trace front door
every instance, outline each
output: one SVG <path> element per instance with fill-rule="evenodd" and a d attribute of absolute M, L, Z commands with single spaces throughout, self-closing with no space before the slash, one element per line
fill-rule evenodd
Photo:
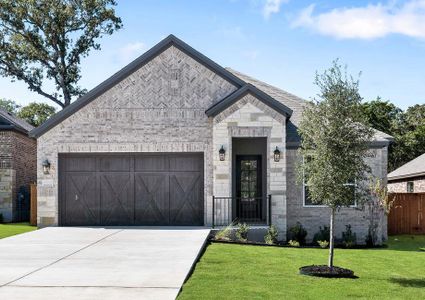
<path fill-rule="evenodd" d="M 236 159 L 236 218 L 242 222 L 260 222 L 262 215 L 262 186 L 261 155 L 237 155 Z"/>

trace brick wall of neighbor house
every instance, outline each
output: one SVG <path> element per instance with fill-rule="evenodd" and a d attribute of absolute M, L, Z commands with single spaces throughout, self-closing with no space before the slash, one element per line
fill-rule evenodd
<path fill-rule="evenodd" d="M 287 204 L 288 228 L 299 222 L 307 229 L 308 234 L 307 238 L 310 242 L 314 235 L 318 230 L 320 226 L 329 226 L 330 209 L 326 207 L 303 207 L 303 187 L 296 182 L 296 172 L 295 168 L 297 160 L 297 150 L 291 149 L 287 149 L 287 163 L 288 167 L 287 176 Z M 345 229 L 345 225 L 351 224 L 353 232 L 356 232 L 357 238 L 357 243 L 361 244 L 365 243 L 365 239 L 368 233 L 369 226 L 370 214 L 367 209 L 341 208 L 336 214 L 335 226 L 337 238 L 341 238 L 342 233 Z M 385 178 L 387 174 L 387 147 L 377 148 L 372 149 L 373 157 L 369 158 L 368 162 L 371 167 L 373 176 Z M 387 226 L 386 217 L 383 213 L 379 213 L 380 223 L 377 236 L 380 241 L 387 239 Z"/>
<path fill-rule="evenodd" d="M 36 141 L 21 133 L 13 131 L 2 131 L 0 134 L 0 211 L 3 215 L 6 221 L 11 221 L 15 213 L 16 207 L 17 195 L 20 186 L 27 186 L 32 182 L 36 182 Z"/>
<path fill-rule="evenodd" d="M 153 59 L 131 75 L 43 135 L 38 140 L 37 164 L 38 186 L 38 226 L 58 225 L 58 153 L 80 152 L 204 152 L 205 188 L 205 212 L 211 212 L 212 198 L 212 123 L 205 114 L 205 110 L 210 106 L 236 90 L 236 87 L 173 46 L 172 46 Z M 50 175 L 43 174 L 41 164 L 45 158 L 51 162 Z M 210 223 L 210 216 L 205 215 L 206 224 Z"/>
<path fill-rule="evenodd" d="M 407 182 L 413 182 L 414 184 L 414 192 L 417 193 L 425 193 L 425 176 L 421 177 L 418 177 L 409 179 L 405 179 L 393 180 L 392 181 L 388 183 L 388 188 L 389 192 L 394 193 L 407 193 Z"/>
<path fill-rule="evenodd" d="M 36 140 L 18 132 L 13 132 L 13 138 L 12 149 L 14 165 L 14 169 L 16 173 L 16 193 L 18 193 L 21 186 L 25 187 L 26 191 L 29 196 L 29 187 L 30 183 L 36 182 L 37 167 L 36 162 L 36 158 L 37 144 Z M 17 208 L 16 204 L 17 198 L 15 194 L 14 203 L 14 208 Z"/>
<path fill-rule="evenodd" d="M 279 162 L 274 162 L 273 155 L 273 151 L 276 146 L 283 150 L 285 139 L 285 126 L 286 118 L 249 94 L 245 96 L 237 102 L 216 116 L 213 121 L 213 131 L 214 167 L 213 179 L 214 191 L 215 196 L 232 197 L 231 159 L 232 155 L 232 137 L 267 137 L 267 151 L 268 155 L 267 174 L 267 194 L 272 194 L 272 223 L 276 225 L 280 232 L 280 237 L 283 238 L 286 233 L 286 175 L 285 171 L 286 161 L 284 155 Z M 219 161 L 218 152 L 222 144 L 226 150 L 226 157 L 225 161 Z"/>

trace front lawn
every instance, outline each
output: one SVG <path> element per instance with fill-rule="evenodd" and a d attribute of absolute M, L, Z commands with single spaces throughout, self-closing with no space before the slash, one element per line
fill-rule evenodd
<path fill-rule="evenodd" d="M 38 229 L 34 226 L 30 226 L 29 223 L 10 223 L 8 224 L 0 224 L 0 239 L 11 236 L 31 231 Z"/>
<path fill-rule="evenodd" d="M 327 264 L 328 249 L 264 247 L 213 243 L 208 248 L 196 266 L 194 273 L 184 286 L 178 299 L 416 299 L 425 299 L 425 252 L 418 250 L 425 247 L 425 236 L 399 236 L 390 238 L 388 248 L 378 249 L 355 249 L 351 250 L 335 249 L 335 265 L 352 269 L 359 278 L 355 279 L 328 279 L 298 275 L 298 267 L 314 264 Z"/>

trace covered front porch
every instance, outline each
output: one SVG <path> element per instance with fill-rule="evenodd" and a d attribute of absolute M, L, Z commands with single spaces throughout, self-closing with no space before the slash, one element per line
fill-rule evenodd
<path fill-rule="evenodd" d="M 286 163 L 285 150 L 286 116 L 274 110 L 254 95 L 249 93 L 213 117 L 213 182 L 212 205 L 209 211 L 213 226 L 225 226 L 239 222 L 248 224 L 252 226 L 266 226 L 275 225 L 282 235 L 286 235 Z M 274 154 L 277 149 L 280 155 Z"/>

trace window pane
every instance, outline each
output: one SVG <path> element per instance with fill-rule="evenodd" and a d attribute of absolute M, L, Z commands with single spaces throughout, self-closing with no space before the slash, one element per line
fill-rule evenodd
<path fill-rule="evenodd" d="M 407 182 L 407 192 L 412 193 L 414 192 L 414 182 Z"/>

